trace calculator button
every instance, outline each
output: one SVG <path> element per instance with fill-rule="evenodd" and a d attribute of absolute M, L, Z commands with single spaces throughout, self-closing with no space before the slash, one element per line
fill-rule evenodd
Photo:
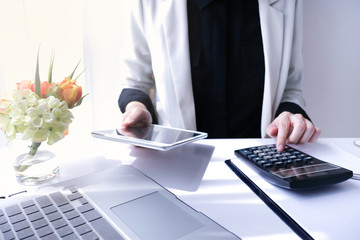
<path fill-rule="evenodd" d="M 257 157 L 259 157 L 255 154 L 250 154 L 252 155 L 248 155 L 249 160 L 250 159 L 253 159 Z"/>
<path fill-rule="evenodd" d="M 303 163 L 303 159 L 299 158 L 295 158 L 297 159 L 294 159 L 294 163 L 298 164 Z"/>
<path fill-rule="evenodd" d="M 260 157 L 257 157 L 252 160 L 256 162 L 264 161 L 264 159 Z"/>
<path fill-rule="evenodd" d="M 248 150 L 242 150 L 242 153 L 246 155 L 248 155 L 252 154 L 252 151 Z"/>
<path fill-rule="evenodd" d="M 266 168 L 271 168 L 273 165 L 270 163 L 266 163 L 262 166 Z"/>

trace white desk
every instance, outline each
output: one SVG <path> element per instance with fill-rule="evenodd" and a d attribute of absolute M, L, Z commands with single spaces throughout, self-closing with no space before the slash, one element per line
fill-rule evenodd
<path fill-rule="evenodd" d="M 283 222 L 225 165 L 224 160 L 234 157 L 233 150 L 240 148 L 263 144 L 273 143 L 272 139 L 248 139 L 204 140 L 166 152 L 133 147 L 118 143 L 103 140 L 83 139 L 81 143 L 70 135 L 65 139 L 54 145 L 54 151 L 61 160 L 60 175 L 54 182 L 68 179 L 79 175 L 83 175 L 120 164 L 131 164 L 171 191 L 186 203 L 197 210 L 202 212 L 229 230 L 244 239 L 299 239 L 297 235 Z M 316 239 L 357 239 L 360 233 L 356 219 L 360 216 L 360 209 L 357 205 L 360 194 L 360 181 L 351 180 L 337 185 L 321 189 L 303 192 L 294 192 L 278 188 L 270 185 L 245 165 L 241 163 L 242 171 L 246 174 L 312 236 Z M 360 148 L 355 147 L 352 143 L 353 139 L 320 139 L 318 143 L 296 147 L 317 157 L 351 169 L 360 173 Z M 37 187 L 29 187 L 19 186 L 14 179 L 8 163 L 4 158 L 5 150 L 0 148 L 0 180 L 9 184 L 1 186 L 0 194 L 23 189 L 30 191 L 35 191 Z"/>

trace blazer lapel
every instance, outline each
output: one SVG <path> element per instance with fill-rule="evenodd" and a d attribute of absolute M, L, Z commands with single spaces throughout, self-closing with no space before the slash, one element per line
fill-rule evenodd
<path fill-rule="evenodd" d="M 163 23 L 163 27 L 166 45 L 165 47 L 168 54 L 168 64 L 170 65 L 171 75 L 171 79 L 167 79 L 164 81 L 173 81 L 174 90 L 176 96 L 174 96 L 178 104 L 178 109 L 174 109 L 180 113 L 179 120 L 182 120 L 181 126 L 188 129 L 196 129 L 195 112 L 191 76 L 190 59 L 188 35 L 187 1 L 181 0 L 163 0 L 160 11 L 164 13 Z"/>
<path fill-rule="evenodd" d="M 262 118 L 262 129 L 266 129 L 268 122 L 271 121 L 276 110 L 275 101 L 275 97 L 279 81 L 283 53 L 284 21 L 284 14 L 272 5 L 283 0 L 259 0 L 259 5 L 260 19 L 262 32 L 265 63 L 265 79 L 264 94 Z M 263 138 L 265 134 L 263 131 Z"/>

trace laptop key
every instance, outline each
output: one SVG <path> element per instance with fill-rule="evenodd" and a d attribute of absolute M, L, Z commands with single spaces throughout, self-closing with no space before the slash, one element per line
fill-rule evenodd
<path fill-rule="evenodd" d="M 39 208 L 35 205 L 31 205 L 33 206 L 29 206 L 25 208 L 23 208 L 26 215 L 28 215 L 39 211 Z"/>
<path fill-rule="evenodd" d="M 53 222 L 52 223 L 53 227 L 56 229 L 58 229 L 64 227 L 68 225 L 66 221 L 63 219 L 59 219 Z"/>
<path fill-rule="evenodd" d="M 87 233 L 81 236 L 83 240 L 97 240 L 100 238 L 95 234 L 97 233 L 92 232 L 88 232 L 90 233 Z"/>
<path fill-rule="evenodd" d="M 11 230 L 11 229 L 10 225 L 6 222 L 6 223 L 0 225 L 0 230 L 3 234 L 4 233 Z"/>
<path fill-rule="evenodd" d="M 77 217 L 79 217 L 79 215 L 77 211 L 73 210 L 65 213 L 64 212 L 65 217 L 69 220 L 73 219 Z"/>
<path fill-rule="evenodd" d="M 43 240 L 58 240 L 59 238 L 53 233 L 48 235 L 47 235 L 40 239 Z"/>
<path fill-rule="evenodd" d="M 69 235 L 68 235 L 62 238 L 62 240 L 80 240 L 80 238 L 74 233 Z"/>
<path fill-rule="evenodd" d="M 74 210 L 75 209 L 71 206 L 73 205 L 68 204 L 64 204 L 66 205 L 63 205 L 59 207 L 62 213 L 63 212 L 64 213 Z"/>
<path fill-rule="evenodd" d="M 86 223 L 81 225 L 77 227 L 76 226 L 76 230 L 79 235 L 83 235 L 87 233 L 92 231 L 92 228 Z"/>
<path fill-rule="evenodd" d="M 88 211 L 83 213 L 84 218 L 88 221 L 90 222 L 100 218 L 102 218 L 102 217 L 97 211 L 93 209 L 93 210 Z"/>
<path fill-rule="evenodd" d="M 49 220 L 50 222 L 51 220 L 51 222 L 62 218 L 62 215 L 58 212 L 53 212 L 55 213 L 48 214 L 47 216 Z"/>
<path fill-rule="evenodd" d="M 78 208 L 79 212 L 82 213 L 87 212 L 94 209 L 94 208 L 93 206 L 89 204 L 84 204 L 86 205 L 83 205 L 79 207 Z"/>
<path fill-rule="evenodd" d="M 33 222 L 38 220 L 44 218 L 43 214 L 40 212 L 36 212 L 32 214 L 29 214 L 28 217 L 29 221 Z"/>
<path fill-rule="evenodd" d="M 47 226 L 40 228 L 36 230 L 37 233 L 41 238 L 45 236 L 53 233 L 54 232 L 52 228 L 50 226 Z"/>
<path fill-rule="evenodd" d="M 1 225 L 7 222 L 7 220 L 5 216 L 1 216 L 0 219 L 0 225 Z"/>
<path fill-rule="evenodd" d="M 57 230 L 58 235 L 62 238 L 65 236 L 69 235 L 75 232 L 68 226 L 64 226 L 66 227 L 63 227 Z"/>
<path fill-rule="evenodd" d="M 57 208 L 53 205 L 43 208 L 43 213 L 46 215 L 53 213 L 57 211 Z"/>
<path fill-rule="evenodd" d="M 34 235 L 32 236 L 31 236 L 25 239 L 26 240 L 36 240 L 40 239 L 36 236 Z"/>
<path fill-rule="evenodd" d="M 43 227 L 48 225 L 48 221 L 47 223 L 46 219 L 42 218 L 33 222 L 32 223 L 33 228 L 36 230 Z"/>
<path fill-rule="evenodd" d="M 32 229 L 28 228 L 21 230 L 20 231 L 16 233 L 19 239 L 22 240 L 34 235 L 34 233 Z"/>
<path fill-rule="evenodd" d="M 72 201 L 82 198 L 82 196 L 79 192 L 75 192 L 75 193 L 70 194 L 67 196 L 70 201 Z"/>
<path fill-rule="evenodd" d="M 35 204 L 36 203 L 32 200 L 27 200 L 29 201 L 25 201 L 20 204 L 23 209 L 27 208 L 31 206 L 34 206 Z"/>
<path fill-rule="evenodd" d="M 99 218 L 91 222 L 91 225 L 104 240 L 112 240 L 114 239 L 121 240 L 125 239 L 110 225 L 110 223 L 103 218 Z"/>
<path fill-rule="evenodd" d="M 73 227 L 77 227 L 86 223 L 84 219 L 79 216 L 79 217 L 74 218 L 70 220 L 69 220 L 71 224 Z"/>
<path fill-rule="evenodd" d="M 30 226 L 28 222 L 24 220 L 25 221 L 18 222 L 14 224 L 13 225 L 14 230 L 17 232 L 24 229 L 29 228 Z"/>
<path fill-rule="evenodd" d="M 55 193 L 51 193 L 50 196 L 54 201 L 58 207 L 62 206 L 69 203 L 68 202 L 68 201 L 61 192 L 53 192 Z"/>
<path fill-rule="evenodd" d="M 35 200 L 39 205 L 41 208 L 49 207 L 47 206 L 53 205 L 53 204 L 48 196 L 44 195 L 45 196 L 37 197 Z"/>
<path fill-rule="evenodd" d="M 71 193 L 75 193 L 79 191 L 78 190 L 77 187 L 73 186 L 72 186 L 67 189 L 69 189 Z"/>
<path fill-rule="evenodd" d="M 14 216 L 19 214 L 22 213 L 22 212 L 19 206 L 17 205 L 12 205 L 10 206 L 5 208 L 5 211 L 8 217 Z"/>
<path fill-rule="evenodd" d="M 5 239 L 6 240 L 14 240 L 15 238 L 15 236 L 13 232 L 12 231 L 8 231 L 8 232 L 3 233 L 3 235 Z"/>
<path fill-rule="evenodd" d="M 26 218 L 24 214 L 20 213 L 21 214 L 14 215 L 10 217 L 9 218 L 11 223 L 14 224 L 18 222 L 24 221 Z"/>

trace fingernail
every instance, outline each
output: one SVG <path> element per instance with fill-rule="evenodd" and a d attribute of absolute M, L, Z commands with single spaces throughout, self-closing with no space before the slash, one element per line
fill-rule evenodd
<path fill-rule="evenodd" d="M 280 144 L 280 146 L 279 144 L 277 148 L 278 150 L 279 151 L 283 151 L 284 147 L 284 146 Z"/>

